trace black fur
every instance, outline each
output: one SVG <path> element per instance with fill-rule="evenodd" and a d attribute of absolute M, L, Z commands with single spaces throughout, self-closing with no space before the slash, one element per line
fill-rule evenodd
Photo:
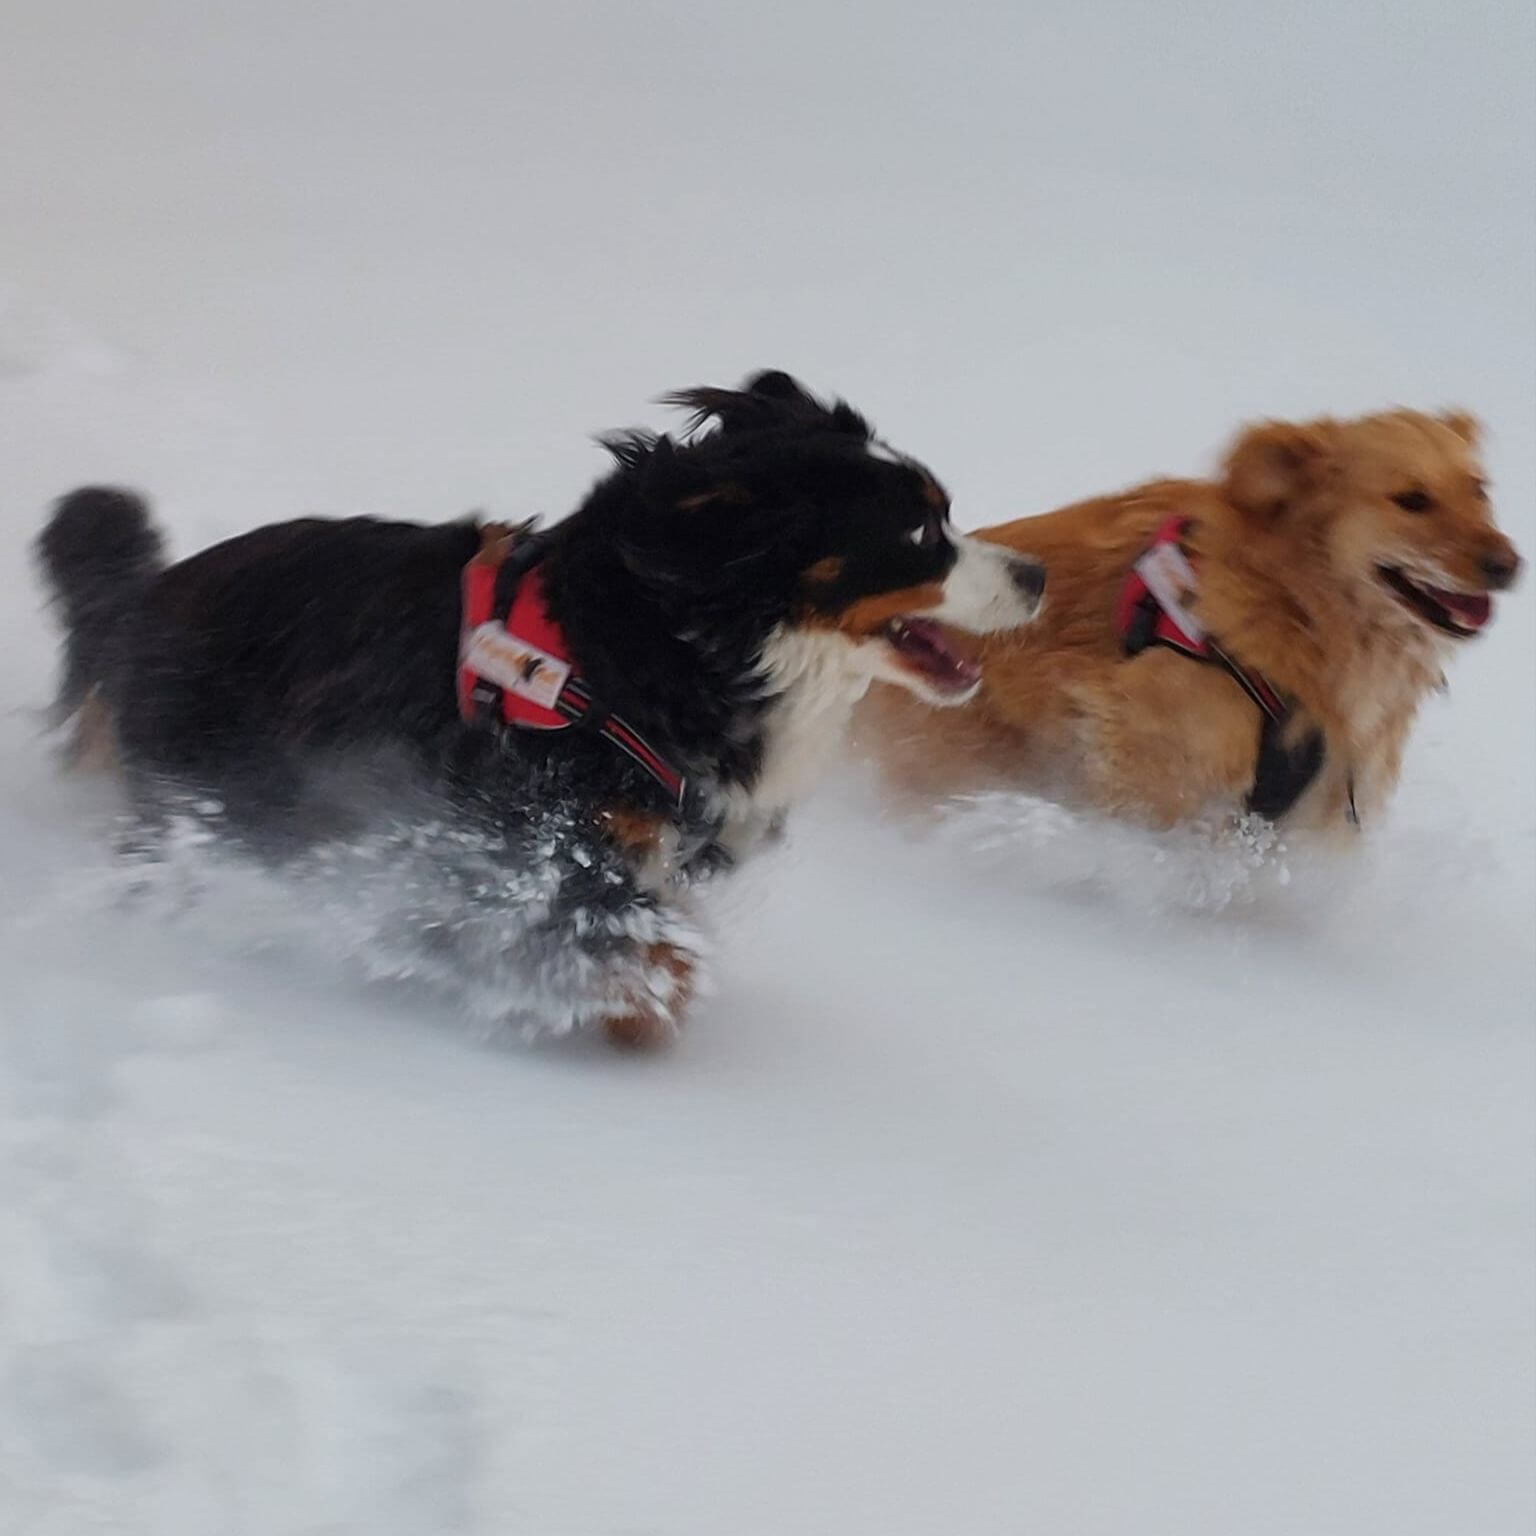
<path fill-rule="evenodd" d="M 107 707 L 138 805 L 151 814 L 170 797 L 215 796 L 231 829 L 251 843 L 284 850 L 337 829 L 334 812 L 361 810 L 315 793 L 340 762 L 402 756 L 460 812 L 506 834 L 542 808 L 595 828 L 606 810 L 670 813 L 656 785 L 604 739 L 581 731 L 503 734 L 459 720 L 455 696 L 462 569 L 478 548 L 478 530 L 466 522 L 427 527 L 362 518 L 281 522 L 226 541 L 165 569 L 142 502 L 122 491 L 82 489 L 62 499 L 39 540 L 40 559 L 63 613 L 67 649 L 58 711 L 68 717 L 94 690 Z M 858 597 L 941 581 L 955 559 L 947 539 L 919 548 L 909 535 L 942 515 L 942 491 L 920 465 L 873 449 L 868 424 L 846 404 L 822 405 L 783 373 L 765 373 L 740 390 L 694 389 L 669 398 L 695 412 L 691 440 L 632 433 L 608 442 L 617 465 L 570 517 L 550 528 L 543 575 L 547 604 L 593 691 L 703 788 L 680 828 L 701 864 L 715 854 L 722 792 L 753 785 L 774 696 L 760 666 L 764 643 L 779 626 L 830 621 Z M 600 881 L 607 902 L 651 902 L 633 868 L 610 847 Z M 577 859 L 583 891 L 591 896 L 592 868 Z M 836 577 L 809 576 L 830 561 Z"/>

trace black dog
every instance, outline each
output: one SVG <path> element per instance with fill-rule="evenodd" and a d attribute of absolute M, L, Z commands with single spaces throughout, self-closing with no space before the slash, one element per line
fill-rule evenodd
<path fill-rule="evenodd" d="M 137 810 L 150 824 L 192 804 L 245 845 L 282 858 L 384 811 L 389 795 L 355 766 L 402 760 L 434 804 L 432 866 L 452 866 L 446 848 L 473 845 L 481 862 L 444 900 L 512 914 L 468 945 L 458 918 L 430 926 L 456 932 L 456 964 L 511 967 L 506 1013 L 565 1026 L 602 1019 L 616 1039 L 647 1039 L 670 1028 L 692 990 L 698 948 L 683 899 L 700 874 L 733 862 L 776 826 L 876 676 L 942 705 L 970 697 L 979 673 L 947 644 L 939 620 L 977 633 L 1016 626 L 1037 611 L 1044 578 L 1038 565 L 953 533 L 944 491 L 924 467 L 886 448 L 847 404 L 822 405 L 783 373 L 763 373 L 741 390 L 696 389 L 669 398 L 695 412 L 690 441 L 633 433 L 607 443 L 618 465 L 573 514 L 545 531 L 307 519 L 266 526 L 167 567 L 143 502 L 122 490 L 82 489 L 62 499 L 39 540 L 40 560 L 63 615 L 67 638 L 59 712 L 83 733 L 108 734 Z"/>

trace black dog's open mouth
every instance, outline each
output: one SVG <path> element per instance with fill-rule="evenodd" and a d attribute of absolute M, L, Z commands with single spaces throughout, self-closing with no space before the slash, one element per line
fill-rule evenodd
<path fill-rule="evenodd" d="M 884 627 L 883 636 L 902 662 L 938 693 L 962 695 L 975 688 L 981 677 L 981 669 L 976 663 L 959 654 L 950 644 L 941 626 L 933 621 L 914 617 L 898 617 Z"/>
<path fill-rule="evenodd" d="M 1385 584 L 1392 589 L 1401 602 L 1425 621 L 1443 632 L 1458 637 L 1470 636 L 1481 630 L 1492 616 L 1492 601 L 1487 593 L 1459 593 L 1413 582 L 1397 567 L 1379 566 L 1378 571 Z"/>

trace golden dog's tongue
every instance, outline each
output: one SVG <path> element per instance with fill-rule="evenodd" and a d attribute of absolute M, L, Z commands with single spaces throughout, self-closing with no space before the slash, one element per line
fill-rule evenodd
<path fill-rule="evenodd" d="M 1476 594 L 1456 593 L 1426 586 L 1425 591 L 1439 604 L 1448 611 L 1460 626 L 1469 629 L 1479 629 L 1489 621 L 1492 609 L 1491 599 L 1486 593 Z"/>

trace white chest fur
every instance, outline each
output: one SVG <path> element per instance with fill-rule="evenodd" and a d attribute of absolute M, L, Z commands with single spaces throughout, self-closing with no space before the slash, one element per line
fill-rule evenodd
<path fill-rule="evenodd" d="M 737 855 L 747 852 L 783 811 L 813 785 L 836 750 L 854 707 L 871 684 L 870 672 L 859 665 L 854 648 L 842 635 L 786 628 L 775 633 L 764 648 L 762 662 L 765 690 L 774 698 L 762 723 L 764 735 L 761 769 L 753 785 L 726 792 L 724 842 Z"/>
<path fill-rule="evenodd" d="M 1382 803 L 1396 785 L 1407 735 L 1424 695 L 1442 683 L 1440 646 L 1416 628 L 1401 630 L 1372 629 L 1364 632 L 1340 673 L 1336 699 L 1348 733 L 1348 759 L 1362 813 Z"/>

